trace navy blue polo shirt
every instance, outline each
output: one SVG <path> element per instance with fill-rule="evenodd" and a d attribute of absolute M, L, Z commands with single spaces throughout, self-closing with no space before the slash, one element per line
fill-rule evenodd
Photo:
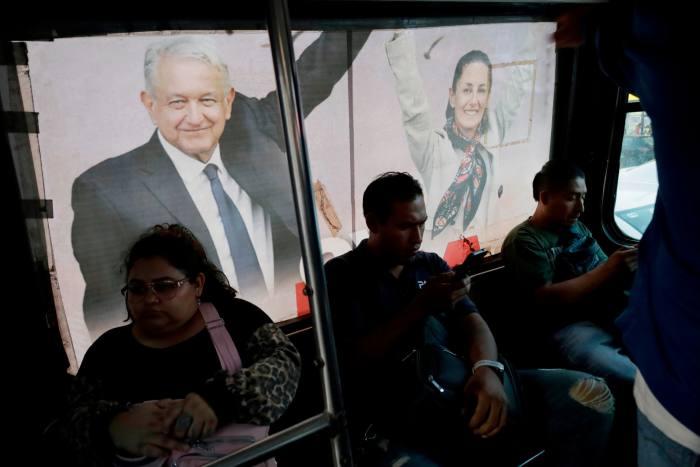
<path fill-rule="evenodd" d="M 390 413 L 393 405 L 400 399 L 402 389 L 398 383 L 401 379 L 399 363 L 418 342 L 419 325 L 401 340 L 384 359 L 365 362 L 358 361 L 359 356 L 353 353 L 354 343 L 404 311 L 430 277 L 449 271 L 449 266 L 435 253 L 419 252 L 404 266 L 398 278 L 391 275 L 390 266 L 372 253 L 364 240 L 357 248 L 328 262 L 325 267 L 335 338 L 343 382 L 343 388 L 352 429 L 356 429 L 379 411 Z M 466 298 L 459 301 L 452 310 L 444 310 L 451 318 L 458 318 L 477 311 L 471 299 Z"/>

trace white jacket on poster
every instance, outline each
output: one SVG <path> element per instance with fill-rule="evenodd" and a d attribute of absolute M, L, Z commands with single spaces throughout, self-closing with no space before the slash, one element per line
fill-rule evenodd
<path fill-rule="evenodd" d="M 474 217 L 466 229 L 462 229 L 464 206 L 460 206 L 455 223 L 448 226 L 434 238 L 432 238 L 433 219 L 440 200 L 452 183 L 462 160 L 463 153 L 454 149 L 447 133 L 442 127 L 435 128 L 431 122 L 431 114 L 428 101 L 417 66 L 415 46 L 412 33 L 402 31 L 385 44 L 388 61 L 396 80 L 397 93 L 402 113 L 402 118 L 411 157 L 422 178 L 428 219 L 422 248 L 443 255 L 448 242 L 477 234 L 481 248 L 493 249 L 500 246 L 500 239 L 489 233 L 489 227 L 497 222 L 499 214 L 499 188 L 503 190 L 498 171 L 498 153 L 494 154 L 485 146 L 477 145 L 477 149 L 484 160 L 487 172 L 486 183 L 480 202 Z M 481 142 L 490 141 L 498 144 L 503 141 L 506 129 L 512 120 L 525 92 L 525 86 L 518 86 L 522 92 L 515 92 L 511 89 L 505 90 L 499 103 L 494 101 L 492 91 L 488 109 L 491 129 Z M 524 80 L 531 80 L 532 76 L 520 78 L 519 82 L 524 84 Z"/>

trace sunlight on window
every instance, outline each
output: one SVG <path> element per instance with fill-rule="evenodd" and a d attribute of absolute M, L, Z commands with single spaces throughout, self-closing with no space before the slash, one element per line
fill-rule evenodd
<path fill-rule="evenodd" d="M 627 235 L 636 239 L 640 239 L 652 217 L 658 185 L 651 124 L 649 117 L 643 112 L 629 112 L 626 117 L 625 128 L 620 157 L 620 168 L 614 213 L 617 226 Z"/>

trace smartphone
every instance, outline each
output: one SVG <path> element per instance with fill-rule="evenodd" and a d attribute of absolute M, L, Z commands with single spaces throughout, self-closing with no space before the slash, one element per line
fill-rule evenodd
<path fill-rule="evenodd" d="M 454 267 L 453 270 L 455 273 L 455 279 L 462 279 L 473 272 L 476 267 L 481 264 L 484 258 L 489 252 L 485 249 L 482 249 L 471 252 L 464 261 L 464 262 Z"/>

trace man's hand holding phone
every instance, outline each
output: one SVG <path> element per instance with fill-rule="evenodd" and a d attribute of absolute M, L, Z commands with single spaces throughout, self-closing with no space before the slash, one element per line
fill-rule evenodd
<path fill-rule="evenodd" d="M 456 275 L 453 271 L 449 271 L 430 278 L 421 290 L 416 299 L 425 310 L 431 312 L 448 310 L 452 308 L 456 302 L 467 295 L 469 280 L 468 276 L 461 279 L 456 277 Z"/>
<path fill-rule="evenodd" d="M 455 273 L 456 277 L 460 279 L 468 276 L 472 274 L 477 266 L 480 265 L 484 258 L 489 252 L 485 249 L 481 249 L 472 252 L 465 258 L 464 262 L 454 267 L 453 270 Z"/>

